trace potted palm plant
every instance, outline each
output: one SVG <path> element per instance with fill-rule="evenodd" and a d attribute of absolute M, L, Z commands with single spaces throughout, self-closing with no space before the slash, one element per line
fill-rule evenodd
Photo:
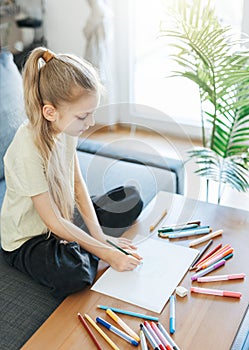
<path fill-rule="evenodd" d="M 196 173 L 207 178 L 207 201 L 208 195 L 209 179 L 219 182 L 217 198 L 218 203 L 220 203 L 222 188 L 226 184 L 239 191 L 247 192 L 249 188 L 249 51 L 243 47 L 244 42 L 243 38 L 235 39 L 232 34 L 232 27 L 220 24 L 211 1 L 197 0 L 192 1 L 176 0 L 171 11 L 171 16 L 174 20 L 175 27 L 170 29 L 162 22 L 161 29 L 161 34 L 169 39 L 174 51 L 172 58 L 178 65 L 179 69 L 171 74 L 189 79 L 198 85 L 201 105 L 202 147 L 194 149 L 189 152 L 190 158 L 195 160 L 199 167 Z"/>

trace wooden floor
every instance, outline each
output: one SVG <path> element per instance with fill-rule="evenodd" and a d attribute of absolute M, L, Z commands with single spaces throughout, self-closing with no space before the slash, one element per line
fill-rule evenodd
<path fill-rule="evenodd" d="M 90 129 L 83 136 L 100 142 L 113 143 L 119 140 L 125 141 L 125 147 L 129 148 L 130 141 L 135 139 L 139 143 L 136 143 L 137 147 L 153 153 L 157 152 L 161 155 L 173 158 L 177 158 L 186 161 L 188 157 L 187 151 L 193 149 L 193 147 L 201 145 L 199 141 L 188 139 L 188 140 L 166 135 L 163 135 L 156 132 L 149 132 L 144 129 L 132 129 L 124 125 L 117 125 L 111 128 L 100 126 L 96 126 Z M 196 164 L 192 161 L 188 161 L 186 164 L 186 174 L 185 195 L 191 198 L 202 200 L 206 200 L 205 180 L 193 173 L 198 169 Z M 240 193 L 225 186 L 221 200 L 221 205 L 233 207 L 249 211 L 249 193 Z M 212 184 L 212 189 L 210 192 L 209 202 L 216 203 L 216 198 L 217 188 L 216 184 Z"/>

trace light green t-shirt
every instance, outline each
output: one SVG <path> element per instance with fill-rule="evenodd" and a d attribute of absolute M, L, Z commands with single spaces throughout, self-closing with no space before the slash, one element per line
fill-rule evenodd
<path fill-rule="evenodd" d="M 1 212 L 1 244 L 3 249 L 7 251 L 12 251 L 18 248 L 26 241 L 35 236 L 48 232 L 48 229 L 40 217 L 33 204 L 31 197 L 48 191 L 48 185 L 45 173 L 45 169 L 43 160 L 33 141 L 32 134 L 27 123 L 23 123 L 19 128 L 4 157 L 6 187 L 6 191 Z M 70 187 L 73 192 L 74 162 L 73 160 L 77 142 L 77 138 L 61 133 L 59 137 L 64 144 L 66 152 L 65 156 L 70 162 L 69 166 L 70 176 Z"/>

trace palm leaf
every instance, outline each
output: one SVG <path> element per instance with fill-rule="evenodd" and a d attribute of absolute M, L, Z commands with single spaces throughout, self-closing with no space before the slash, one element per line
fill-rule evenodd
<path fill-rule="evenodd" d="M 190 152 L 189 156 L 194 159 L 200 166 L 198 174 L 223 183 L 227 183 L 238 190 L 248 190 L 249 162 L 249 51 L 245 49 L 237 50 L 244 41 L 235 39 L 234 40 L 230 26 L 223 27 L 219 22 L 214 10 L 213 1 L 205 2 L 201 0 L 192 1 L 176 0 L 175 7 L 171 12 L 175 18 L 175 26 L 173 30 L 162 27 L 161 31 L 162 35 L 170 39 L 172 47 L 177 51 L 171 58 L 178 64 L 179 68 L 174 74 L 189 79 L 198 85 L 202 107 L 202 134 L 203 146 L 208 145 L 208 149 L 204 148 Z M 212 108 L 206 108 L 207 100 Z M 208 131 L 204 126 L 207 122 Z"/>
<path fill-rule="evenodd" d="M 205 148 L 201 148 L 189 151 L 190 158 L 195 159 L 196 163 L 201 167 L 195 171 L 198 175 L 204 176 L 208 179 L 219 182 L 222 181 L 222 183 L 227 183 L 231 185 L 231 187 L 239 191 L 247 191 L 249 188 L 249 182 L 248 171 L 249 157 L 246 159 L 235 156 L 228 157 L 224 159 L 215 152 L 209 149 Z"/>

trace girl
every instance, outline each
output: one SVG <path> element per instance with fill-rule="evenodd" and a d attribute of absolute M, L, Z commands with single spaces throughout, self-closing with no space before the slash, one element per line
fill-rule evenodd
<path fill-rule="evenodd" d="M 55 54 L 44 48 L 36 48 L 31 53 L 25 65 L 23 75 L 25 108 L 28 119 L 18 130 L 4 157 L 6 183 L 7 187 L 1 214 L 1 226 L 2 246 L 5 258 L 9 264 L 30 275 L 33 279 L 50 288 L 54 296 L 62 298 L 71 293 L 82 289 L 93 282 L 97 270 L 98 260 L 102 259 L 118 271 L 133 270 L 140 262 L 141 258 L 138 254 L 126 255 L 106 243 L 108 237 L 103 231 L 108 232 L 109 227 L 113 229 L 112 222 L 126 218 L 124 222 L 118 223 L 117 230 L 123 229 L 132 224 L 142 210 L 142 202 L 135 188 L 131 187 L 117 189 L 95 199 L 95 204 L 91 201 L 79 167 L 76 150 L 77 136 L 94 124 L 94 112 L 99 103 L 101 87 L 97 74 L 89 64 L 71 55 Z M 111 238 L 115 243 L 131 252 L 136 248 L 126 238 Z M 83 219 L 79 220 L 79 213 L 76 217 L 77 226 L 73 220 L 76 205 Z M 128 208 L 121 205 L 129 202 Z"/>

